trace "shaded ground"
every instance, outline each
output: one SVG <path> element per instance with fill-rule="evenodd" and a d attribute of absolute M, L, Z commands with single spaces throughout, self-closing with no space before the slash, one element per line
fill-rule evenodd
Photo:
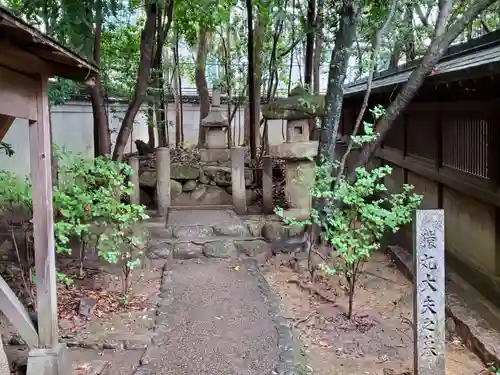
<path fill-rule="evenodd" d="M 145 367 L 141 374 L 183 375 L 187 374 L 250 375 L 271 374 L 277 365 L 278 357 L 277 331 L 270 313 L 266 295 L 256 281 L 255 275 L 244 265 L 236 261 L 209 259 L 195 259 L 186 261 L 177 261 L 172 264 L 171 277 L 172 290 L 166 298 L 173 298 L 167 305 L 160 307 L 159 313 L 164 316 L 155 332 L 159 342 L 147 350 L 146 357 L 150 365 Z"/>
<path fill-rule="evenodd" d="M 377 253 L 365 267 L 365 273 L 361 276 L 355 299 L 355 307 L 356 316 L 351 323 L 342 316 L 347 307 L 347 296 L 341 281 L 338 277 L 323 278 L 313 285 L 309 281 L 309 275 L 304 273 L 299 274 L 291 270 L 284 259 L 275 258 L 267 268 L 266 277 L 270 285 L 282 298 L 287 319 L 298 330 L 303 346 L 302 351 L 309 359 L 309 371 L 315 375 L 370 374 L 397 375 L 411 373 L 413 365 L 412 298 L 412 286 L 383 253 Z M 481 374 L 485 366 L 471 353 L 462 344 L 456 337 L 447 335 L 447 375 L 466 375 Z M 311 287 L 324 296 L 335 301 L 337 306 L 310 292 Z"/>

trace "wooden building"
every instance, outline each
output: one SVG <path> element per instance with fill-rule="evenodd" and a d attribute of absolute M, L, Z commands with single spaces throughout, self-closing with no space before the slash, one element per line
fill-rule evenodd
<path fill-rule="evenodd" d="M 53 209 L 52 201 L 51 142 L 48 93 L 48 78 L 56 76 L 89 83 L 98 73 L 98 68 L 91 64 L 14 16 L 8 11 L 0 7 L 0 142 L 16 118 L 28 119 L 29 123 L 29 146 L 31 167 L 37 302 L 38 328 L 37 330 L 25 308 L 4 280 L 0 276 L 0 309 L 23 338 L 31 350 L 29 355 L 27 371 L 29 375 L 59 375 L 68 374 L 71 370 L 64 345 L 59 343 L 58 326 Z"/>
<path fill-rule="evenodd" d="M 404 183 L 414 184 L 416 191 L 424 195 L 422 208 L 443 208 L 445 212 L 447 263 L 464 275 L 484 294 L 498 303 L 500 294 L 500 32 L 494 32 L 471 42 L 450 47 L 446 55 L 427 79 L 416 97 L 405 111 L 401 114 L 385 139 L 374 163 L 393 165 L 393 172 L 386 182 L 389 189 L 396 189 Z M 386 107 L 395 96 L 419 61 L 415 61 L 397 69 L 383 72 L 374 79 L 369 107 L 379 104 Z M 340 131 L 342 135 L 350 135 L 365 92 L 366 82 L 350 84 L 345 91 L 343 115 Z M 411 231 L 407 229 L 392 241 L 408 249 L 412 248 Z"/>

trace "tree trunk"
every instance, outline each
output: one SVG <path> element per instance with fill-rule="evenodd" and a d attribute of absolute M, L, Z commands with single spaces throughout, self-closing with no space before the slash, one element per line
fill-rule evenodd
<path fill-rule="evenodd" d="M 323 47 L 323 41 L 324 37 L 323 35 L 324 13 L 324 0 L 318 0 L 317 7 L 317 16 L 315 26 L 316 33 L 313 63 L 313 93 L 317 95 L 320 93 L 321 64 L 321 60 Z M 317 140 L 317 135 L 316 120 L 312 119 L 309 123 L 310 127 L 310 140 Z"/>
<path fill-rule="evenodd" d="M 249 117 L 248 125 L 247 123 L 245 123 L 244 132 L 244 140 L 246 145 L 250 145 L 252 150 L 254 147 L 256 155 L 256 145 L 260 144 L 260 110 L 262 91 L 262 52 L 265 33 L 267 26 L 265 16 L 259 11 L 252 34 L 253 39 L 252 56 L 253 63 L 251 69 L 249 66 L 249 80 L 253 80 L 253 89 L 251 89 L 249 84 L 249 99 L 253 99 L 252 103 L 249 105 L 249 109 L 253 111 L 253 115 Z M 251 132 L 254 136 L 254 140 L 251 141 Z M 248 46 L 250 49 L 250 41 Z M 251 131 L 251 125 L 253 128 Z"/>
<path fill-rule="evenodd" d="M 445 53 L 449 46 L 464 30 L 466 26 L 471 22 L 483 11 L 497 1 L 495 0 L 481 0 L 475 1 L 463 15 L 450 25 L 447 25 L 451 9 L 451 0 L 440 1 L 441 7 L 436 25 L 436 29 L 435 34 L 431 43 L 419 66 L 414 70 L 394 100 L 390 104 L 383 115 L 376 124 L 375 132 L 379 134 L 377 138 L 374 142 L 364 146 L 355 165 L 349 176 L 351 180 L 354 178 L 354 170 L 358 167 L 366 165 L 372 156 L 378 149 L 396 119 L 399 115 L 408 105 L 414 97 L 428 76 Z"/>
<path fill-rule="evenodd" d="M 208 51 L 208 32 L 204 27 L 200 25 L 198 47 L 196 61 L 195 81 L 200 100 L 200 121 L 198 141 L 198 147 L 204 147 L 206 140 L 206 134 L 205 130 L 201 125 L 201 120 L 207 116 L 208 116 L 210 109 L 210 97 L 207 83 L 205 69 L 206 71 L 206 62 Z"/>
<path fill-rule="evenodd" d="M 359 8 L 360 4 L 359 0 L 345 1 L 338 11 L 339 22 L 335 37 L 335 44 L 332 53 L 329 69 L 328 85 L 325 100 L 326 111 L 322 123 L 319 146 L 318 161 L 325 159 L 330 160 L 334 159 L 335 146 L 342 108 L 343 98 L 343 89 L 351 48 L 355 37 L 357 24 L 359 16 Z"/>
<path fill-rule="evenodd" d="M 90 88 L 90 93 L 93 112 L 94 132 L 94 153 L 95 157 L 105 155 L 109 155 L 111 152 L 111 147 L 109 125 L 108 117 L 106 112 L 104 99 L 101 87 L 101 82 L 98 75 L 95 79 L 95 84 Z M 102 22 L 102 5 L 101 1 L 97 1 L 96 4 L 95 27 L 94 37 L 93 58 L 95 63 L 99 68 L 101 60 L 101 44 Z"/>
<path fill-rule="evenodd" d="M 308 0 L 308 4 L 306 26 L 306 32 L 305 61 L 305 68 L 304 81 L 305 85 L 310 92 L 312 91 L 312 78 L 313 72 L 314 50 L 314 46 L 315 26 L 316 0 Z"/>
<path fill-rule="evenodd" d="M 123 160 L 123 154 L 128 140 L 132 131 L 135 118 L 141 106 L 145 99 L 152 62 L 152 57 L 154 41 L 156 17 L 157 8 L 155 3 L 147 2 L 147 13 L 145 25 L 141 35 L 140 60 L 137 76 L 135 91 L 131 101 L 128 107 L 118 134 L 113 154 L 113 159 L 119 161 Z"/>
<path fill-rule="evenodd" d="M 159 7 L 157 11 L 156 32 L 156 47 L 152 66 L 154 79 L 157 92 L 155 95 L 155 106 L 156 124 L 158 131 L 158 147 L 166 147 L 168 146 L 166 125 L 168 126 L 166 119 L 166 111 L 164 87 L 165 86 L 162 60 L 163 50 L 166 38 L 172 22 L 173 1 L 169 1 L 166 5 L 165 12 L 166 22 L 162 15 L 161 9 Z"/>

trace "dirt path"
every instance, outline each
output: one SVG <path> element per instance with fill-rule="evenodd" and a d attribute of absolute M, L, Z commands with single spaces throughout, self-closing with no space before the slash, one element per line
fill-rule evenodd
<path fill-rule="evenodd" d="M 165 229 L 159 226 L 152 230 L 152 248 L 149 256 L 168 259 L 164 272 L 153 342 L 147 349 L 135 374 L 162 375 L 183 375 L 188 374 L 205 375 L 268 375 L 281 373 L 284 359 L 291 351 L 291 336 L 279 328 L 280 323 L 277 308 L 269 289 L 255 262 L 240 257 L 241 250 L 249 247 L 254 248 L 260 243 L 254 242 L 255 247 L 246 228 L 232 211 L 201 211 L 172 211 Z M 238 244 L 238 238 L 245 238 L 246 247 Z"/>

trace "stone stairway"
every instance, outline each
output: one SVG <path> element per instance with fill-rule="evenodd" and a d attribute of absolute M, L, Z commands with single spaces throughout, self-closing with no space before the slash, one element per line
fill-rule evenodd
<path fill-rule="evenodd" d="M 245 225 L 232 210 L 180 210 L 170 212 L 166 225 L 160 222 L 148 225 L 150 236 L 148 255 L 149 259 L 188 259 L 208 257 L 213 258 L 238 258 L 243 255 L 254 258 L 261 262 L 265 262 L 270 255 L 270 246 L 262 237 L 251 236 Z"/>
<path fill-rule="evenodd" d="M 260 237 L 251 236 L 247 228 L 232 210 L 218 210 L 207 209 L 170 211 L 166 223 L 156 220 L 147 223 L 151 238 L 147 256 L 156 261 L 163 259 L 165 263 L 153 339 L 144 354 L 135 375 L 252 375 L 294 374 L 295 354 L 291 331 L 280 314 L 279 301 L 270 290 L 258 267 L 258 262 L 264 262 L 270 254 L 269 244 Z"/>

